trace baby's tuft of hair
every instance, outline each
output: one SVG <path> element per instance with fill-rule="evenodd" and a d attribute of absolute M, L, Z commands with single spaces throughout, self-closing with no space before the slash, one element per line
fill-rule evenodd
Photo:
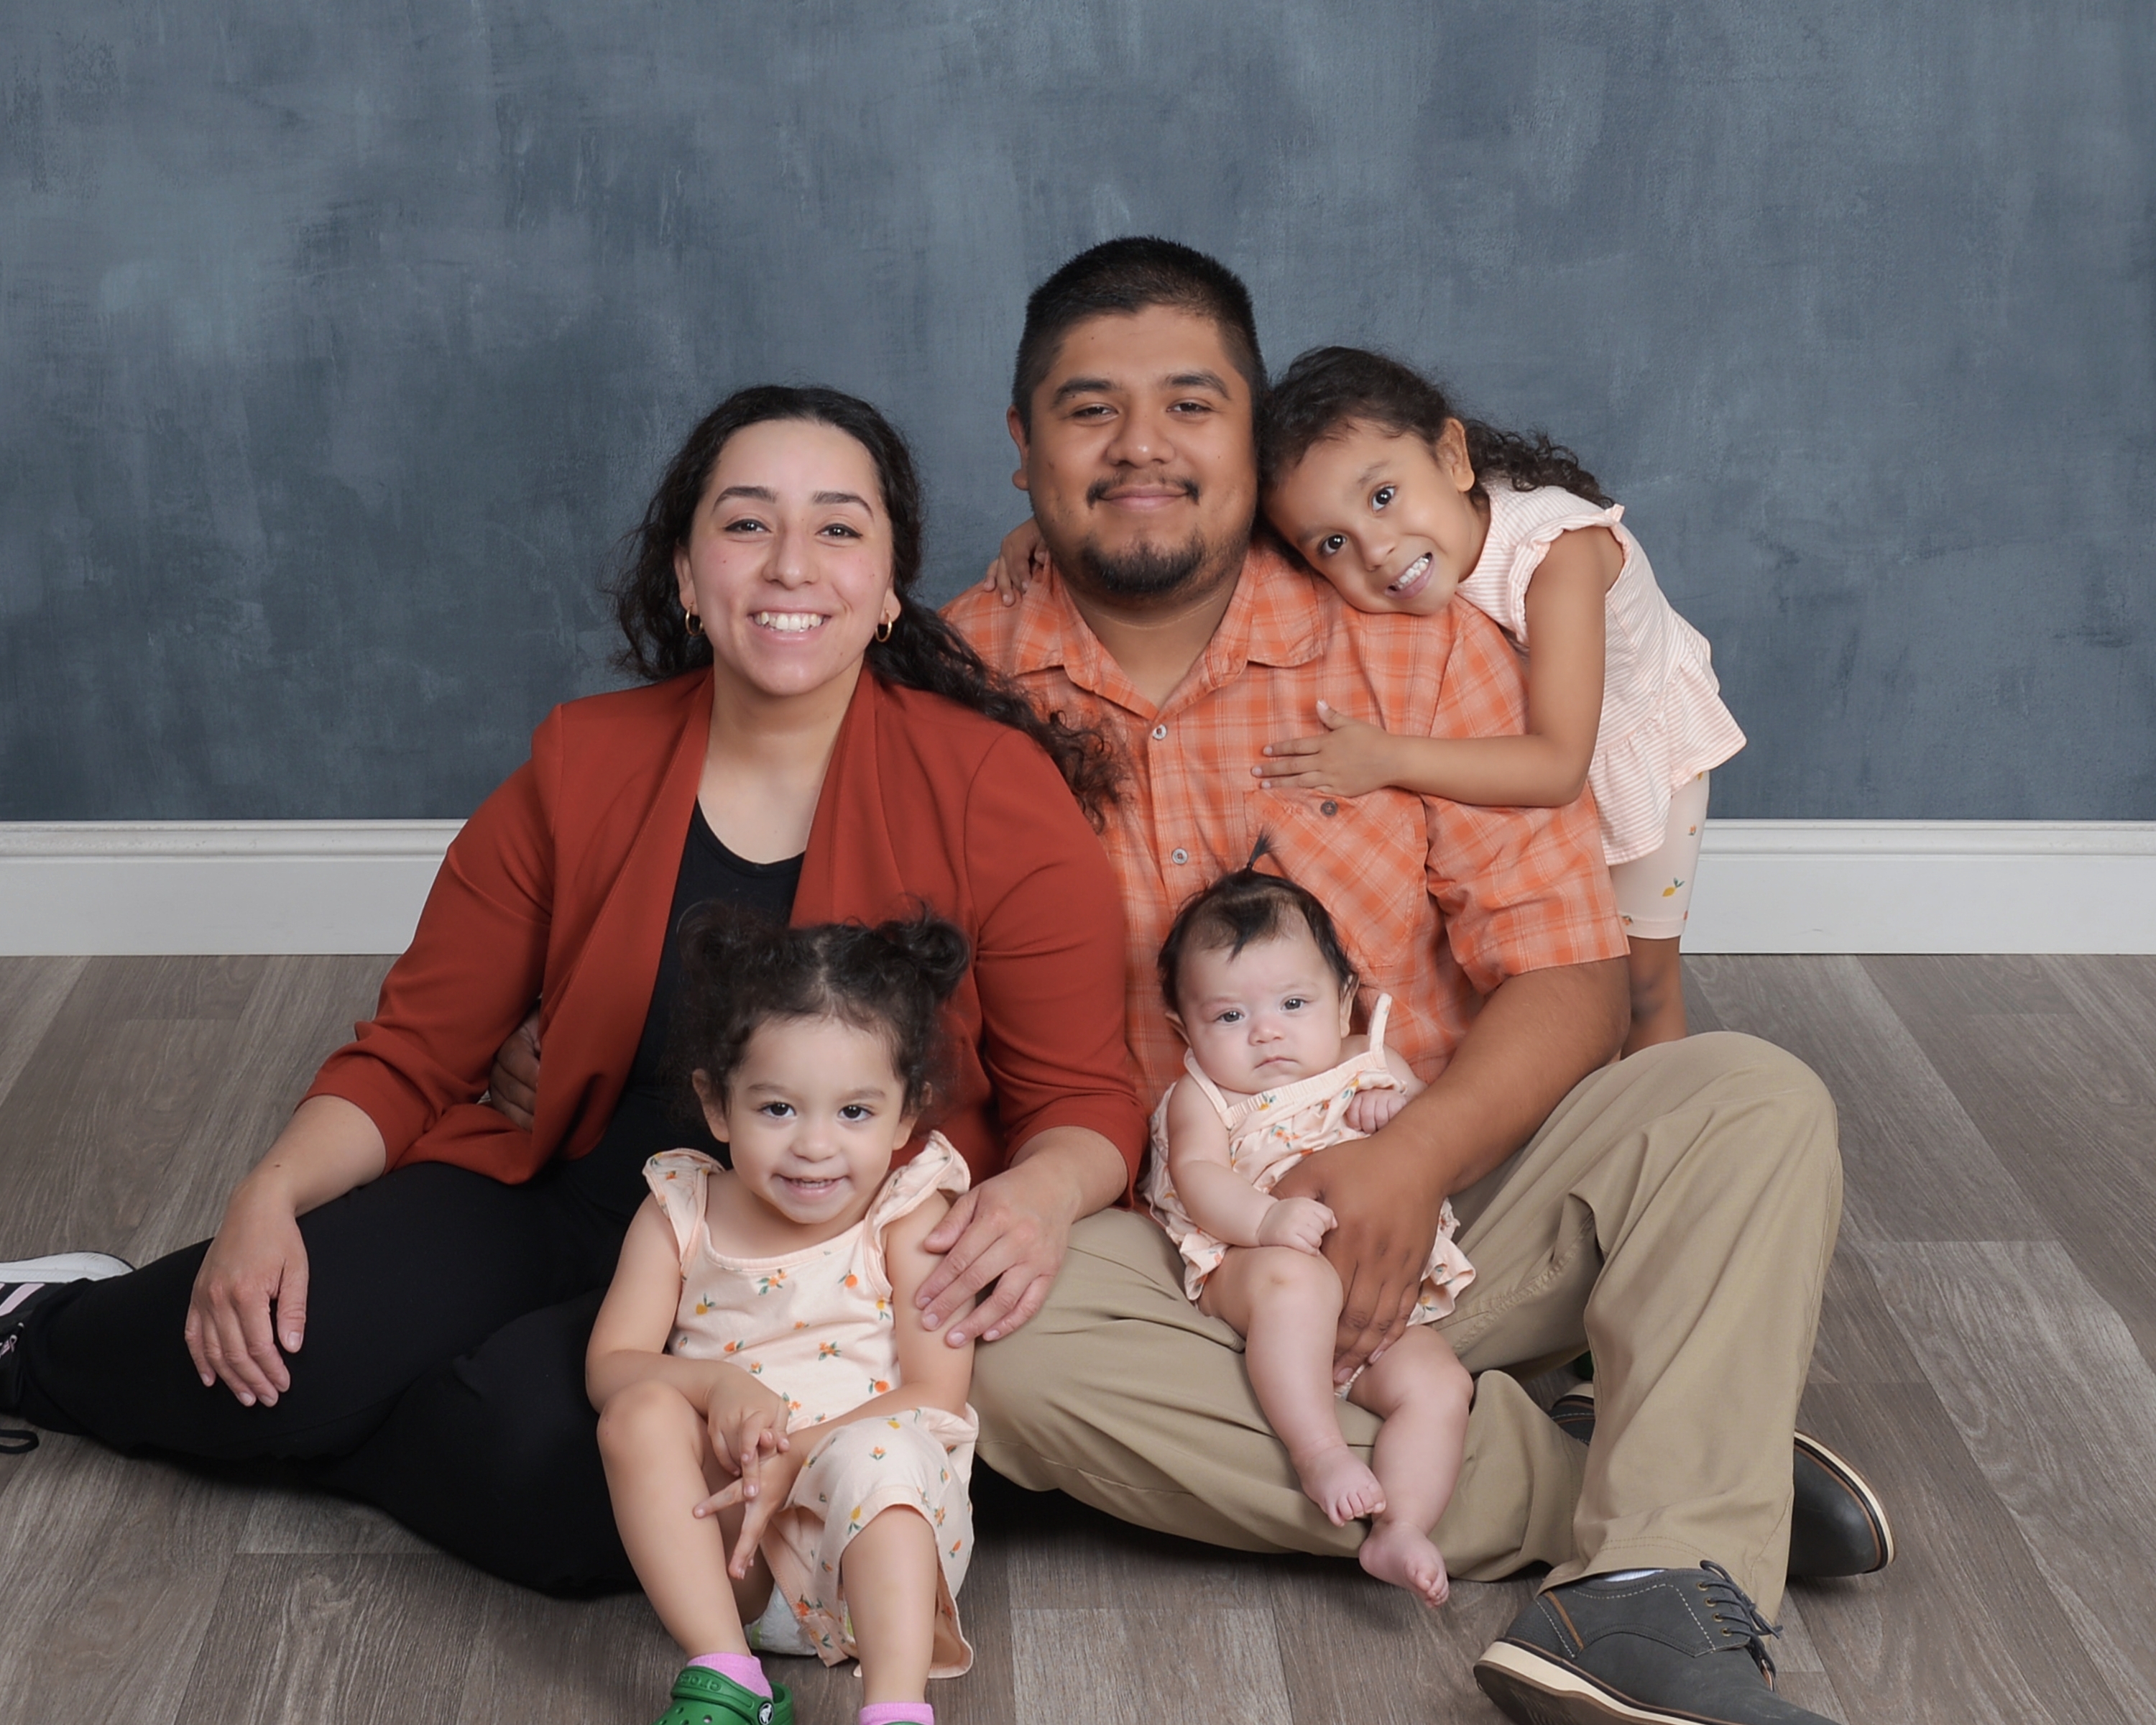
<path fill-rule="evenodd" d="M 1158 953 L 1158 969 L 1163 998 L 1169 1009 L 1180 1012 L 1179 987 L 1182 963 L 1189 952 L 1227 950 L 1233 957 L 1253 943 L 1281 937 L 1299 926 L 1306 929 L 1343 991 L 1355 988 L 1359 979 L 1327 910 L 1315 896 L 1283 875 L 1260 870 L 1258 865 L 1271 856 L 1270 841 L 1261 834 L 1245 866 L 1222 876 L 1184 904 L 1175 918 Z"/>
<path fill-rule="evenodd" d="M 942 1009 L 965 978 L 971 959 L 970 942 L 957 927 L 927 911 L 870 927 L 856 922 L 791 927 L 721 905 L 692 911 L 682 926 L 682 978 L 675 1004 L 668 1060 L 678 1106 L 701 1115 L 695 1083 L 699 1074 L 713 1094 L 722 1094 L 737 1074 L 756 1030 L 773 1021 L 836 1019 L 882 1040 L 910 1112 L 930 1110 L 947 1084 L 949 1050 L 941 1021 Z"/>

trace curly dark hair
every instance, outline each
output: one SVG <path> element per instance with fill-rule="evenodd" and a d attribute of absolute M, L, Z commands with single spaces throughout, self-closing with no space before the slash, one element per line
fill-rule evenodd
<path fill-rule="evenodd" d="M 1163 998 L 1170 1009 L 1179 1011 L 1180 967 L 1188 952 L 1227 950 L 1234 957 L 1254 942 L 1289 932 L 1298 916 L 1343 990 L 1355 988 L 1360 979 L 1326 907 L 1313 894 L 1283 875 L 1261 871 L 1256 865 L 1270 855 L 1270 845 L 1261 836 L 1246 865 L 1220 877 L 1188 901 L 1178 913 L 1160 949 L 1158 963 Z"/>
<path fill-rule="evenodd" d="M 721 904 L 696 911 L 682 925 L 681 981 L 674 1007 L 669 1060 L 679 1106 L 701 1116 L 694 1080 L 700 1075 L 711 1092 L 721 1095 L 739 1070 L 754 1032 L 773 1019 L 836 1019 L 883 1039 L 911 1112 L 930 1107 L 945 1086 L 949 1058 L 939 1012 L 967 973 L 971 957 L 968 942 L 958 927 L 927 911 L 870 927 L 855 922 L 792 927 Z"/>
<path fill-rule="evenodd" d="M 1458 418 L 1465 429 L 1468 456 L 1476 478 L 1475 495 L 1486 496 L 1483 481 L 1491 475 L 1502 475 L 1515 491 L 1555 485 L 1605 508 L 1614 503 L 1572 451 L 1539 431 L 1521 434 L 1460 415 L 1441 388 L 1398 360 L 1365 350 L 1333 345 L 1306 351 L 1297 357 L 1269 391 L 1260 414 L 1260 484 L 1269 489 L 1317 444 L 1352 424 L 1363 424 L 1394 435 L 1413 434 L 1435 445 L 1449 422 Z"/>
<path fill-rule="evenodd" d="M 644 681 L 657 681 L 709 665 L 712 656 L 708 640 L 688 629 L 674 566 L 721 454 L 731 437 L 750 426 L 777 420 L 826 424 L 855 439 L 870 456 L 891 525 L 895 588 L 901 609 L 887 639 L 870 643 L 866 666 L 884 683 L 941 696 L 1033 737 L 1047 752 L 1097 831 L 1118 795 L 1122 762 L 1105 733 L 1060 714 L 1043 715 L 1011 681 L 991 669 L 953 629 L 913 594 L 921 572 L 921 497 L 913 459 L 904 439 L 875 408 L 855 397 L 824 387 L 759 385 L 737 391 L 699 423 L 670 463 L 637 527 L 625 536 L 611 592 L 625 644 L 615 657 L 619 668 Z"/>

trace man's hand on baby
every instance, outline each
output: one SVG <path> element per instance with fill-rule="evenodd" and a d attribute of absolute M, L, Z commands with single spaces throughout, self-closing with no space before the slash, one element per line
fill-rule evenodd
<path fill-rule="evenodd" d="M 1358 1091 L 1350 1102 L 1342 1119 L 1348 1127 L 1367 1136 L 1373 1135 L 1386 1125 L 1403 1109 L 1408 1099 L 1404 1091 L 1389 1089 L 1368 1089 Z"/>
<path fill-rule="evenodd" d="M 1292 1197 L 1276 1200 L 1265 1212 L 1256 1231 L 1260 1245 L 1290 1247 L 1313 1255 L 1321 1255 L 1323 1238 L 1337 1223 L 1333 1212 L 1320 1201 L 1306 1198 Z"/>
<path fill-rule="evenodd" d="M 1328 728 L 1322 733 L 1266 745 L 1265 759 L 1251 769 L 1270 788 L 1304 789 L 1353 798 L 1394 783 L 1397 775 L 1393 762 L 1393 737 L 1379 726 L 1348 717 L 1321 700 L 1317 705 L 1317 717 Z"/>
<path fill-rule="evenodd" d="M 1342 1382 L 1383 1351 L 1404 1330 L 1417 1300 L 1445 1195 L 1430 1179 L 1428 1158 L 1418 1145 L 1391 1145 L 1379 1135 L 1314 1152 L 1284 1174 L 1276 1191 L 1318 1198 L 1341 1219 L 1325 1240 L 1324 1255 L 1339 1273 L 1345 1293 L 1336 1345 L 1335 1382 Z"/>
<path fill-rule="evenodd" d="M 988 566 L 983 585 L 998 594 L 1005 606 L 1014 604 L 1025 593 L 1032 580 L 1045 573 L 1050 559 L 1034 520 L 1029 516 L 1004 537 L 995 560 Z"/>

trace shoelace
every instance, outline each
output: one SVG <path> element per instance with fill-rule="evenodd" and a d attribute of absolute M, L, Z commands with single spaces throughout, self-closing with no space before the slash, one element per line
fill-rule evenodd
<path fill-rule="evenodd" d="M 1701 1586 L 1708 1603 L 1710 1615 L 1727 1630 L 1742 1630 L 1742 1638 L 1772 1686 L 1777 1667 L 1765 1644 L 1768 1637 L 1780 1638 L 1779 1626 L 1769 1624 L 1758 1611 L 1753 1600 L 1738 1585 L 1727 1568 L 1711 1560 L 1704 1560 L 1701 1568 L 1712 1578 Z"/>

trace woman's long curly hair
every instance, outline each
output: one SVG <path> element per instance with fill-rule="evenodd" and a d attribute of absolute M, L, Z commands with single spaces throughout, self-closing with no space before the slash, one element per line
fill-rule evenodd
<path fill-rule="evenodd" d="M 732 435 L 758 423 L 795 421 L 832 426 L 859 442 L 872 459 L 891 527 L 895 588 L 901 610 L 886 640 L 871 641 L 866 650 L 866 665 L 882 682 L 939 695 L 1033 737 L 1048 752 L 1096 830 L 1116 798 L 1121 769 L 1114 747 L 1099 730 L 1040 713 L 1014 684 L 988 666 L 953 629 L 913 594 L 921 568 L 921 499 L 915 465 L 905 439 L 876 408 L 858 398 L 825 387 L 759 385 L 737 391 L 698 424 L 670 464 L 637 528 L 626 536 L 611 593 L 625 642 L 615 662 L 644 681 L 656 681 L 708 665 L 713 660 L 709 641 L 688 629 L 674 566 L 721 453 Z"/>
<path fill-rule="evenodd" d="M 1491 475 L 1502 475 L 1516 491 L 1555 485 L 1605 508 L 1614 503 L 1570 449 L 1556 444 L 1543 432 L 1517 434 L 1459 414 L 1441 388 L 1398 360 L 1365 350 L 1335 346 L 1312 349 L 1299 356 L 1268 392 L 1260 424 L 1261 480 L 1269 489 L 1319 443 L 1352 424 L 1368 425 L 1393 435 L 1414 434 L 1435 447 L 1449 422 L 1458 418 L 1464 429 L 1476 495 L 1486 496 L 1485 483 Z"/>

